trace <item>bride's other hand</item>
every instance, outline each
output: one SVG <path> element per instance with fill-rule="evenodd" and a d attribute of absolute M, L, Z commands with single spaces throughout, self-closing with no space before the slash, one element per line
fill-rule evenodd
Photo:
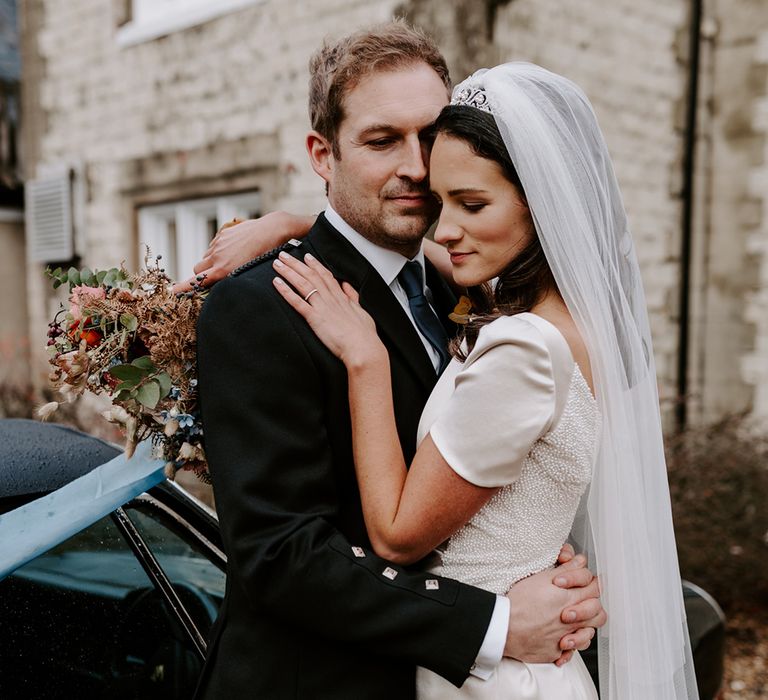
<path fill-rule="evenodd" d="M 305 254 L 304 263 L 283 251 L 273 263 L 274 270 L 282 277 L 275 277 L 274 285 L 283 298 L 304 318 L 318 337 L 335 356 L 342 360 L 348 369 L 357 369 L 380 363 L 386 356 L 386 349 L 377 334 L 375 323 L 369 314 L 360 306 L 357 292 L 346 281 L 341 285 L 325 267 L 310 254 Z"/>
<path fill-rule="evenodd" d="M 507 595 L 510 601 L 510 623 L 504 655 L 528 662 L 563 662 L 569 659 L 573 650 L 586 648 L 594 634 L 594 629 L 605 624 L 606 616 L 598 598 L 599 592 L 598 581 L 587 567 L 583 555 L 577 555 L 570 561 L 552 570 L 546 570 L 521 580 L 512 587 Z"/>
<path fill-rule="evenodd" d="M 314 217 L 297 216 L 286 212 L 278 211 L 268 213 L 257 219 L 241 220 L 236 219 L 223 225 L 211 242 L 204 256 L 193 268 L 195 276 L 174 285 L 173 291 L 179 293 L 189 291 L 196 282 L 208 287 L 224 278 L 235 268 L 279 246 L 293 238 L 303 238 L 308 232 L 314 221 Z"/>
<path fill-rule="evenodd" d="M 560 552 L 558 556 L 557 563 L 559 565 L 565 564 L 573 559 L 575 555 L 575 551 L 572 545 L 565 543 L 561 548 Z"/>

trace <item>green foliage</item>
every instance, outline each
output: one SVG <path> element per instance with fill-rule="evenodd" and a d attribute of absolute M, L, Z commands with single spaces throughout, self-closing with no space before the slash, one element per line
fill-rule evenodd
<path fill-rule="evenodd" d="M 129 364 L 120 364 L 110 368 L 109 373 L 116 379 L 121 380 L 116 388 L 116 399 L 120 401 L 134 400 L 151 410 L 155 408 L 160 400 L 168 396 L 171 388 L 171 378 L 166 371 L 159 371 L 148 355 L 137 358 Z"/>
<path fill-rule="evenodd" d="M 79 270 L 73 266 L 66 270 L 58 267 L 52 271 L 49 266 L 45 272 L 52 281 L 52 285 L 55 290 L 63 284 L 68 284 L 70 293 L 74 287 L 82 285 L 93 287 L 103 286 L 107 287 L 130 288 L 130 284 L 126 270 L 122 268 L 115 268 L 99 271 L 84 267 Z"/>
<path fill-rule="evenodd" d="M 153 380 L 151 380 L 137 387 L 136 392 L 136 397 L 142 405 L 150 409 L 154 409 L 160 400 L 160 388 L 159 383 Z"/>
<path fill-rule="evenodd" d="M 120 314 L 120 322 L 127 330 L 132 332 L 137 330 L 138 324 L 137 318 L 133 315 L 128 313 Z"/>
<path fill-rule="evenodd" d="M 676 535 L 682 576 L 704 587 L 727 609 L 751 609 L 768 604 L 768 438 L 748 432 L 737 417 L 706 428 L 690 430 L 669 442 L 667 456 Z"/>

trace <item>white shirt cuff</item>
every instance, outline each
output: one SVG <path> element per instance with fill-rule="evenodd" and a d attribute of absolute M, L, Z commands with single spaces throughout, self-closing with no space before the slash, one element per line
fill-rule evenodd
<path fill-rule="evenodd" d="M 497 596 L 495 605 L 491 619 L 484 639 L 475 662 L 470 670 L 471 675 L 486 680 L 492 675 L 502 658 L 509 625 L 510 602 L 506 596 Z"/>

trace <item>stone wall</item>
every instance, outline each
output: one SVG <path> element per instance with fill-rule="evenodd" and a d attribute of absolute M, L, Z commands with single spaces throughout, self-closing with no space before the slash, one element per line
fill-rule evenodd
<path fill-rule="evenodd" d="M 692 320 L 691 374 L 692 418 L 705 423 L 730 414 L 754 410 L 755 417 L 768 417 L 768 296 L 768 267 L 765 254 L 768 237 L 768 150 L 768 40 L 768 9 L 761 0 L 711 0 L 705 4 L 705 59 L 701 75 L 702 91 L 700 107 L 702 136 L 698 155 L 701 162 L 694 241 L 696 265 L 692 295 L 696 301 L 696 312 Z"/>
<path fill-rule="evenodd" d="M 21 211 L 4 209 L 0 209 L 0 283 L 4 293 L 0 295 L 0 390 L 4 387 L 25 387 L 28 381 L 29 361 L 28 355 L 29 347 L 27 304 L 24 282 L 25 253 L 24 238 L 23 215 Z M 44 333 L 42 343 L 46 342 Z"/>
<path fill-rule="evenodd" d="M 575 79 L 593 101 L 611 150 L 641 259 L 654 337 L 661 394 L 668 417 L 676 397 L 679 326 L 682 147 L 687 91 L 688 2 L 663 0 L 449 0 L 269 0 L 158 39 L 121 47 L 116 36 L 126 0 L 28 0 L 20 7 L 25 78 L 24 109 L 26 178 L 33 178 L 63 164 L 73 168 L 83 186 L 78 208 L 77 247 L 90 267 L 137 262 L 136 207 L 142 204 L 256 188 L 262 192 L 263 208 L 313 212 L 323 206 L 323 189 L 305 156 L 307 59 L 325 35 L 341 35 L 368 23 L 403 14 L 436 35 L 457 81 L 475 68 L 505 60 L 530 60 Z M 765 148 L 768 9 L 761 0 L 706 0 L 705 10 L 710 36 L 704 47 L 695 213 L 690 369 L 692 420 L 703 420 L 752 407 L 768 413 L 768 285 Z M 42 338 L 53 301 L 37 265 L 29 268 L 31 335 Z M 33 367 L 44 367 L 39 355 Z"/>
<path fill-rule="evenodd" d="M 146 42 L 121 48 L 116 37 L 123 3 L 110 0 L 31 0 L 22 6 L 26 177 L 34 178 L 62 165 L 73 168 L 83 187 L 77 215 L 76 248 L 90 267 L 112 266 L 123 260 L 135 266 L 138 256 L 135 208 L 140 204 L 251 189 L 261 189 L 264 209 L 320 210 L 324 200 L 322 183 L 309 168 L 303 145 L 307 126 L 307 61 L 323 37 L 391 16 L 393 4 L 363 0 L 271 0 L 221 16 L 207 23 Z M 44 337 L 45 321 L 60 299 L 51 297 L 38 265 L 28 270 L 32 337 Z M 34 378 L 43 383 L 44 353 L 36 348 Z"/>
<path fill-rule="evenodd" d="M 409 18 L 430 28 L 441 42 L 456 82 L 476 68 L 510 60 L 528 60 L 574 79 L 585 91 L 593 103 L 611 151 L 641 261 L 648 300 L 662 400 L 668 414 L 676 397 L 680 233 L 681 113 L 686 92 L 687 73 L 679 55 L 680 37 L 685 37 L 687 18 L 685 3 L 654 0 L 638 3 L 628 0 L 587 0 L 577 3 L 566 0 L 515 0 L 511 2 L 480 2 L 461 0 L 449 6 L 439 0 L 415 0 L 402 6 Z"/>
<path fill-rule="evenodd" d="M 746 322 L 754 325 L 754 335 L 750 351 L 743 359 L 741 366 L 745 382 L 751 386 L 754 392 L 750 407 L 754 417 L 764 425 L 768 422 L 768 19 L 762 17 L 760 32 L 755 43 L 755 54 L 751 73 L 754 89 L 752 126 L 759 135 L 753 157 L 753 164 L 750 170 L 749 187 L 750 198 L 753 202 L 754 218 L 748 221 L 747 251 L 753 271 L 754 284 L 748 295 L 743 317 Z"/>

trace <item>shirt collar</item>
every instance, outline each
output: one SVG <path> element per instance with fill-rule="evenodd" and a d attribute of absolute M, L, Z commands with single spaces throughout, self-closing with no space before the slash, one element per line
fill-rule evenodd
<path fill-rule="evenodd" d="M 374 268 L 388 286 L 392 284 L 408 260 L 406 257 L 394 251 L 386 249 L 371 242 L 356 231 L 328 204 L 324 213 L 326 219 Z M 424 272 L 424 255 L 421 246 L 418 252 L 412 259 L 420 264 Z"/>

